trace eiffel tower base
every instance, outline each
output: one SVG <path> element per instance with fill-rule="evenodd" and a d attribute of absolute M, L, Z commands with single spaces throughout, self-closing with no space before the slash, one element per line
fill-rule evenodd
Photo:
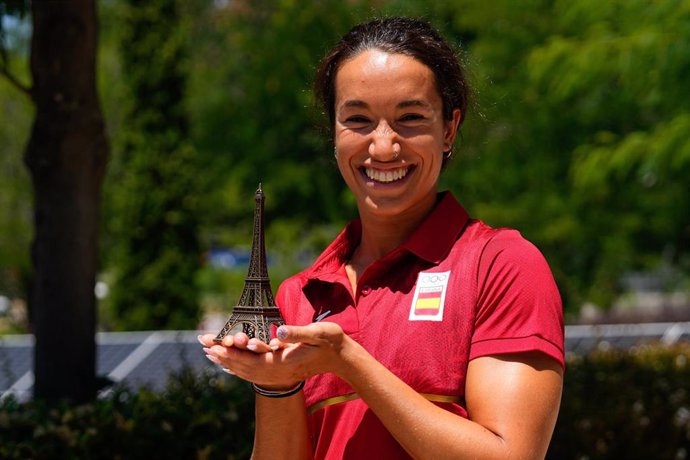
<path fill-rule="evenodd" d="M 233 312 L 223 328 L 218 334 L 214 340 L 217 344 L 221 342 L 226 335 L 233 335 L 238 332 L 243 332 L 251 338 L 257 338 L 266 343 L 270 342 L 271 338 L 275 337 L 275 331 L 279 326 L 285 324 L 277 307 L 249 307 L 235 306 Z"/>

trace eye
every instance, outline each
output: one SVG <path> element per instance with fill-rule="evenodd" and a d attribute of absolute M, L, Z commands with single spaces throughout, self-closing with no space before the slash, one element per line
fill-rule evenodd
<path fill-rule="evenodd" d="M 367 117 L 360 115 L 354 115 L 347 117 L 345 121 L 346 123 L 359 124 L 364 124 L 369 122 L 369 120 Z"/>
<path fill-rule="evenodd" d="M 424 119 L 424 115 L 417 113 L 409 113 L 400 117 L 399 120 L 401 122 L 407 122 L 420 121 Z"/>

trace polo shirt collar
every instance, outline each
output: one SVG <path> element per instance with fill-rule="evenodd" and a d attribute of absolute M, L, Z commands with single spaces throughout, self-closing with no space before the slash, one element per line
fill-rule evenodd
<path fill-rule="evenodd" d="M 423 222 L 399 248 L 407 251 L 433 264 L 437 264 L 444 260 L 467 223 L 469 216 L 465 209 L 460 205 L 450 192 L 445 191 L 438 194 L 436 206 Z M 308 279 L 317 279 L 328 282 L 333 282 L 339 279 L 339 272 L 343 264 L 347 262 L 360 241 L 362 232 L 361 221 L 357 219 L 349 223 L 346 227 L 316 260 L 305 273 Z"/>
<path fill-rule="evenodd" d="M 354 250 L 360 244 L 362 229 L 360 220 L 357 219 L 350 222 L 340 234 L 335 239 L 322 253 L 306 271 L 305 274 L 308 279 L 316 279 L 327 282 L 336 282 L 339 277 L 339 272 L 341 268 L 350 258 Z"/>
<path fill-rule="evenodd" d="M 438 194 L 437 204 L 429 215 L 401 247 L 430 263 L 438 264 L 445 259 L 469 219 L 468 213 L 457 201 L 451 193 L 446 191 Z"/>

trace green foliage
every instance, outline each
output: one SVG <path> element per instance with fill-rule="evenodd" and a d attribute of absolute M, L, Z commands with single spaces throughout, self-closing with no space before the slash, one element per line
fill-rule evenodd
<path fill-rule="evenodd" d="M 248 459 L 251 448 L 253 428 L 253 395 L 247 385 L 235 379 L 204 374 L 197 375 L 187 370 L 171 377 L 167 389 L 161 394 L 144 389 L 136 392 L 123 388 L 114 389 L 109 395 L 89 404 L 80 406 L 50 405 L 39 402 L 20 404 L 11 398 L 0 401 L 0 457 L 4 459 L 146 459 L 157 458 L 210 460 L 215 459 Z"/>
<path fill-rule="evenodd" d="M 314 105 L 310 86 L 317 62 L 338 37 L 357 21 L 384 13 L 426 16 L 462 50 L 476 94 L 450 167 L 444 172 L 443 186 L 452 189 L 472 214 L 492 225 L 516 227 L 544 252 L 553 269 L 570 314 L 586 301 L 606 307 L 621 292 L 620 276 L 631 271 L 653 271 L 667 265 L 690 278 L 690 181 L 690 111 L 686 102 L 690 89 L 690 7 L 687 1 L 596 0 L 496 0 L 490 4 L 473 0 L 356 0 L 279 0 L 267 2 L 198 0 L 137 3 L 122 1 L 100 2 L 99 87 L 114 148 L 105 189 L 104 275 L 117 283 L 105 314 L 117 328 L 190 327 L 195 323 L 196 279 L 213 289 L 202 296 L 233 298 L 243 283 L 236 275 L 196 274 L 203 249 L 216 245 L 241 246 L 250 242 L 253 192 L 261 181 L 267 194 L 267 249 L 274 254 L 270 272 L 275 283 L 304 266 L 356 210 L 337 170 L 321 115 Z M 0 268 L 25 264 L 28 234 L 28 182 L 22 172 L 0 173 Z M 0 103 L 5 104 L 0 132 L 1 164 L 17 169 L 23 122 L 32 118 L 28 104 L 17 103 L 9 85 L 0 84 Z M 16 14 L 22 1 L 0 2 Z"/>
<path fill-rule="evenodd" d="M 618 0 L 602 3 L 594 0 L 513 2 L 509 0 L 493 1 L 491 8 L 472 0 L 453 0 L 426 6 L 426 12 L 450 37 L 459 39 L 468 52 L 480 111 L 470 112 L 457 164 L 447 170 L 444 181 L 470 209 L 472 214 L 493 225 L 516 227 L 543 250 L 554 271 L 568 309 L 572 312 L 586 300 L 607 307 L 620 291 L 619 278 L 628 271 L 654 270 L 666 264 L 690 274 L 690 212 L 690 176 L 687 96 L 690 92 L 690 3 L 669 0 L 651 2 Z"/>
<path fill-rule="evenodd" d="M 268 224 L 283 220 L 309 225 L 321 222 L 342 222 L 353 215 L 354 208 L 342 199 L 343 183 L 336 168 L 329 141 L 318 126 L 322 121 L 315 108 L 310 86 L 317 63 L 335 38 L 365 14 L 369 2 L 311 1 L 306 3 L 294 0 L 273 2 L 232 1 L 226 8 L 209 8 L 197 18 L 195 40 L 196 52 L 192 59 L 193 69 L 189 102 L 195 141 L 205 161 L 204 172 L 210 208 L 206 223 L 208 232 L 217 235 L 236 225 L 238 219 L 248 221 L 253 208 L 246 206 L 260 181 L 267 195 L 266 212 Z"/>
<path fill-rule="evenodd" d="M 200 265 L 200 247 L 198 234 L 199 174 L 197 153 L 189 139 L 189 127 L 184 105 L 186 79 L 185 32 L 175 0 L 159 0 L 145 5 L 123 4 L 121 10 L 123 26 L 121 34 L 122 77 L 126 83 L 129 97 L 125 106 L 122 131 L 116 140 L 117 150 L 109 185 L 111 210 L 118 217 L 109 221 L 115 248 L 112 255 L 116 280 L 111 301 L 110 321 L 117 329 L 183 329 L 196 327 L 199 315 L 198 294 L 194 280 Z"/>
<path fill-rule="evenodd" d="M 188 370 L 172 376 L 165 391 L 159 394 L 145 389 L 135 392 L 120 388 L 90 404 L 81 406 L 49 406 L 37 401 L 23 404 L 7 398 L 0 401 L 0 457 L 8 459 L 88 458 L 92 459 L 187 458 L 207 459 L 248 458 L 253 438 L 253 396 L 247 385 L 225 375 L 194 374 Z M 547 458 L 560 459 L 663 459 L 685 458 L 690 450 L 690 345 L 662 346 L 657 344 L 644 346 L 627 351 L 598 351 L 586 356 L 569 356 L 560 413 Z"/>
<path fill-rule="evenodd" d="M 28 250 L 30 245 L 32 213 L 31 206 L 30 179 L 22 163 L 23 146 L 29 131 L 32 112 L 31 102 L 5 82 L 0 79 L 0 117 L 3 121 L 0 125 L 0 161 L 0 220 L 0 294 L 10 295 L 19 297 L 25 294 L 22 278 L 27 275 L 29 263 Z"/>
<path fill-rule="evenodd" d="M 560 459 L 652 459 L 671 459 L 686 458 L 690 451 L 690 344 L 669 347 L 648 345 L 625 351 L 599 351 L 584 357 L 572 356 L 568 359 L 562 403 L 557 425 L 547 458 Z"/>
<path fill-rule="evenodd" d="M 0 295 L 16 300 L 18 306 L 27 295 L 30 273 L 29 251 L 32 232 L 31 181 L 22 161 L 24 147 L 30 131 L 34 108 L 29 98 L 12 85 L 9 80 L 0 75 L 0 157 Z M 3 30 L 0 24 L 0 71 L 9 73 L 18 83 L 28 80 L 27 62 L 22 59 L 27 41 L 22 28 L 16 25 L 9 30 Z M 0 316 L 0 334 L 22 332 L 26 330 L 26 315 L 20 314 L 17 308 L 13 313 Z M 21 2 L 0 3 L 0 18 L 4 7 L 6 12 L 21 16 Z"/>

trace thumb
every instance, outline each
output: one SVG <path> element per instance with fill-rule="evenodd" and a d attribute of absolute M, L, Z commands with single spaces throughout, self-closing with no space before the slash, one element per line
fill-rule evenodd
<path fill-rule="evenodd" d="M 337 341 L 338 342 L 342 340 L 343 330 L 338 324 L 326 322 L 319 322 L 310 324 L 306 326 L 292 326 L 282 325 L 277 329 L 276 334 L 277 338 L 283 342 L 292 343 L 301 342 L 316 345 L 326 342 L 332 343 Z"/>

